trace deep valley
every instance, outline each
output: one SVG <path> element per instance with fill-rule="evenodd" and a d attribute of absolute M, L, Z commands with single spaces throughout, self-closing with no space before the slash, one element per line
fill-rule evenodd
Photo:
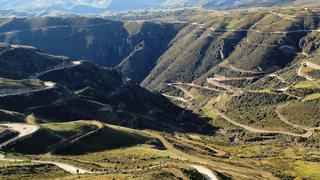
<path fill-rule="evenodd" d="M 261 4 L 245 1 L 233 3 L 209 1 L 200 8 L 190 2 L 169 10 L 154 9 L 142 11 L 120 12 L 103 17 L 71 15 L 59 16 L 5 17 L 0 19 L 0 106 L 0 179 L 200 179 L 315 179 L 320 179 L 320 9 L 316 1 L 308 1 L 305 8 L 300 1 L 271 1 Z"/>

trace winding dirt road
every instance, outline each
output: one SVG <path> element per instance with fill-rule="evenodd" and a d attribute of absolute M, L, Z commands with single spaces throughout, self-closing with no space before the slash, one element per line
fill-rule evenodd
<path fill-rule="evenodd" d="M 308 75 L 302 72 L 302 69 L 305 67 L 310 67 L 316 70 L 320 70 L 320 65 L 315 64 L 311 62 L 305 61 L 304 63 L 303 61 L 297 71 L 298 76 L 299 76 L 306 79 L 306 80 L 310 81 L 314 81 L 317 80 Z"/>
<path fill-rule="evenodd" d="M 273 77 L 277 78 L 280 82 L 284 83 L 288 83 L 285 79 L 276 74 L 270 74 L 269 77 Z"/>
<path fill-rule="evenodd" d="M 257 79 L 263 76 L 255 76 L 239 77 L 227 77 L 215 74 L 213 78 L 211 78 L 212 80 L 220 82 L 226 81 L 241 80 L 252 80 Z"/>
<path fill-rule="evenodd" d="M 64 63 L 60 64 L 55 67 L 53 67 L 53 68 L 46 71 L 45 71 L 38 73 L 35 74 L 30 76 L 30 77 L 27 78 L 30 79 L 36 79 L 45 74 L 59 70 L 66 69 L 81 65 L 83 61 L 73 61 L 73 62 L 66 64 Z"/>
<path fill-rule="evenodd" d="M 285 116 L 280 113 L 279 109 L 277 109 L 276 112 L 280 120 L 289 125 L 295 128 L 300 129 L 302 129 L 307 132 L 305 133 L 306 137 L 309 137 L 313 135 L 314 131 L 312 128 L 296 124 L 292 123 L 288 120 L 287 119 Z"/>
<path fill-rule="evenodd" d="M 175 83 L 170 83 L 168 84 L 175 85 L 183 85 L 196 88 L 207 90 L 211 91 L 222 92 L 222 90 L 214 88 L 209 87 L 207 86 L 203 86 L 197 85 L 193 83 L 187 83 L 177 82 Z"/>
<path fill-rule="evenodd" d="M 0 93 L 0 97 L 12 96 L 25 94 L 34 93 L 38 92 L 43 91 L 54 88 L 56 85 L 55 83 L 51 82 L 47 81 L 49 82 L 44 82 L 43 87 L 37 89 L 27 88 L 14 90 L 16 91 L 14 92 L 8 93 L 10 92 L 4 93 Z"/>
<path fill-rule="evenodd" d="M 216 178 L 216 176 L 211 174 L 213 172 L 210 170 L 208 171 L 206 167 L 203 166 L 199 164 L 201 164 L 209 166 L 214 169 L 221 172 L 225 172 L 241 179 L 257 179 L 253 177 L 259 177 L 263 179 L 276 179 L 270 173 L 245 167 L 234 166 L 234 165 L 223 162 L 217 161 L 212 160 L 208 158 L 201 158 L 197 156 L 191 155 L 188 154 L 180 150 L 175 148 L 174 145 L 167 141 L 165 137 L 158 133 L 153 131 L 144 131 L 141 133 L 144 133 L 161 141 L 162 143 L 166 148 L 167 149 L 165 153 L 175 154 L 174 155 L 181 160 L 184 160 L 192 162 L 197 164 L 190 165 L 193 166 L 199 167 L 198 171 L 203 174 L 207 177 Z M 251 175 L 253 175 L 253 176 L 252 178 Z"/>
<path fill-rule="evenodd" d="M 319 32 L 320 34 L 320 29 L 309 29 L 291 30 L 286 30 L 288 31 L 281 30 L 267 31 L 263 31 L 256 29 L 239 29 L 223 28 L 216 28 L 210 27 L 206 29 L 213 31 L 214 32 L 253 32 L 263 34 L 286 34 L 293 33 L 310 32 Z M 205 24 L 203 24 L 195 22 L 191 25 L 197 26 L 201 29 L 205 29 Z"/>
<path fill-rule="evenodd" d="M 218 116 L 219 115 L 222 118 L 234 125 L 242 128 L 250 132 L 257 133 L 261 133 L 266 134 L 264 133 L 271 134 L 282 134 L 296 137 L 309 138 L 312 134 L 311 132 L 311 135 L 309 131 L 305 132 L 307 133 L 302 134 L 292 133 L 284 131 L 274 131 L 264 130 L 256 128 L 251 127 L 243 124 L 241 124 L 233 120 L 224 114 L 219 111 L 220 110 L 215 109 L 214 110 Z"/>
<path fill-rule="evenodd" d="M 238 90 L 233 87 L 219 82 L 220 81 L 215 81 L 214 78 L 207 78 L 207 82 L 212 85 L 226 90 L 227 91 L 231 93 L 234 93 Z"/>
<path fill-rule="evenodd" d="M 0 126 L 4 127 L 4 128 L 13 130 L 19 133 L 17 136 L 7 141 L 0 144 L 0 148 L 1 148 L 13 142 L 23 138 L 30 135 L 34 133 L 40 129 L 40 127 L 36 125 L 32 125 L 16 123 L 11 123 L 9 124 L 0 124 Z"/>
<path fill-rule="evenodd" d="M 230 63 L 226 61 L 224 62 L 219 64 L 220 67 L 223 67 L 231 70 L 236 72 L 245 73 L 253 74 L 257 75 L 261 74 L 259 75 L 263 74 L 267 74 L 269 72 L 258 72 L 250 70 L 246 70 L 238 68 L 230 64 Z"/>
<path fill-rule="evenodd" d="M 184 92 L 184 94 L 190 97 L 189 99 L 184 99 L 186 98 L 174 96 L 163 94 L 162 95 L 169 98 L 178 100 L 183 102 L 186 103 L 193 100 L 194 98 L 194 96 L 186 89 L 173 84 L 174 83 L 167 83 L 166 85 L 179 89 Z"/>
<path fill-rule="evenodd" d="M 0 97 L 12 96 L 26 94 L 39 92 L 54 88 L 56 87 L 56 83 L 48 81 L 47 82 L 43 82 L 43 87 L 35 89 L 29 88 L 20 89 L 14 90 L 17 92 L 5 93 L 0 93 Z M 67 64 L 63 63 L 46 71 L 32 75 L 26 79 L 34 79 L 38 78 L 43 75 L 47 73 L 48 73 L 59 70 L 66 69 L 81 65 L 84 62 L 82 61 L 74 61 L 69 64 Z"/>
<path fill-rule="evenodd" d="M 39 130 L 41 128 L 37 125 L 22 124 L 16 123 L 12 123 L 8 124 L 0 124 L 0 126 L 2 126 L 8 129 L 15 130 L 13 131 L 19 132 L 19 135 L 5 142 L 0 144 L 0 148 L 1 148 L 13 142 L 31 135 Z M 59 162 L 48 161 L 30 160 L 30 161 L 31 162 L 35 163 L 50 164 L 54 165 L 72 174 L 92 174 L 97 172 L 93 172 L 82 169 L 71 165 Z M 4 154 L 0 154 L 0 161 L 20 162 L 27 161 L 29 160 L 18 159 L 14 159 L 6 158 Z"/>
<path fill-rule="evenodd" d="M 182 102 L 187 103 L 191 101 L 190 99 L 186 99 L 181 97 L 168 95 L 166 94 L 161 94 L 164 96 L 171 99 L 177 100 Z"/>

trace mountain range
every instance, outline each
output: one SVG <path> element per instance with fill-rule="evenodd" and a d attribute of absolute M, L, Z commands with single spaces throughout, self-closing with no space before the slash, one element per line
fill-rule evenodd
<path fill-rule="evenodd" d="M 78 15 L 82 14 L 93 15 L 105 15 L 114 12 L 136 10 L 141 10 L 153 8 L 153 9 L 191 7 L 199 7 L 213 9 L 232 9 L 237 8 L 260 7 L 266 7 L 288 5 L 306 5 L 304 6 L 312 5 L 318 2 L 313 0 L 284 0 L 286 1 L 270 0 L 257 1 L 251 0 L 149 0 L 145 1 L 141 0 L 78 0 L 74 1 L 68 0 L 59 0 L 55 1 L 51 0 L 4 0 L 0 2 L 0 14 L 3 16 L 48 16 L 71 15 Z"/>
<path fill-rule="evenodd" d="M 286 179 L 320 179 L 320 24 L 320 6 L 318 1 L 288 1 L 270 0 L 256 1 L 246 0 L 172 1 L 149 1 L 147 6 L 144 1 L 131 1 L 125 5 L 136 8 L 159 7 L 150 9 L 118 12 L 104 17 L 96 16 L 110 7 L 129 9 L 124 5 L 116 4 L 123 1 L 54 1 L 25 1 L 24 5 L 15 1 L 1 1 L 7 15 L 24 15 L 25 10 L 9 10 L 14 6 L 20 9 L 26 7 L 42 12 L 41 16 L 27 17 L 4 17 L 0 19 L 0 96 L 0 179 L 183 179 L 189 180 L 208 179 Z M 42 9 L 64 7 L 55 17 L 47 16 Z M 76 3 L 78 16 L 69 15 Z M 89 12 L 89 6 L 95 16 L 82 16 Z"/>

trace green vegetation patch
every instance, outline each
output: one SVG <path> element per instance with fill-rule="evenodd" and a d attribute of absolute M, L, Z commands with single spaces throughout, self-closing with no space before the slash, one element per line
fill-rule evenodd
<path fill-rule="evenodd" d="M 49 146 L 58 143 L 62 140 L 62 137 L 61 137 L 46 129 L 40 129 L 31 136 L 24 139 L 20 141 L 15 142 L 15 143 L 8 146 L 3 149 L 7 152 L 16 152 L 24 154 L 38 154 L 45 153 L 49 151 Z"/>
<path fill-rule="evenodd" d="M 111 149 L 116 149 L 118 148 L 131 146 L 145 143 L 149 138 L 136 134 L 128 132 L 107 127 L 103 127 L 103 128 L 96 131 L 83 137 L 82 137 L 76 141 L 71 143 L 64 147 L 55 151 L 54 153 L 59 154 L 66 154 L 77 155 L 84 154 L 90 152 L 97 152 L 106 150 Z"/>
<path fill-rule="evenodd" d="M 57 148 L 60 143 L 65 142 L 71 141 L 76 138 L 97 128 L 97 127 L 91 124 L 87 121 L 75 121 L 77 122 L 59 123 L 42 124 L 41 129 L 33 134 L 33 135 L 15 143 L 5 148 L 7 151 L 11 151 L 26 154 L 38 154 L 47 153 L 56 148 Z"/>
<path fill-rule="evenodd" d="M 313 101 L 309 102 L 300 102 L 296 101 L 298 102 L 291 103 L 287 105 L 281 109 L 281 112 L 290 122 L 299 124 L 312 127 L 315 127 L 320 125 L 320 103 L 318 102 Z"/>
<path fill-rule="evenodd" d="M 315 179 L 320 179 L 320 163 L 316 162 L 297 161 L 296 161 L 293 163 L 294 167 L 294 172 L 293 174 L 297 177 L 301 177 L 303 179 L 312 179 L 317 180 Z"/>
<path fill-rule="evenodd" d="M 273 105 L 284 102 L 290 100 L 294 99 L 293 98 L 288 96 L 288 95 L 283 94 L 271 93 L 261 93 L 259 92 L 255 93 L 249 92 L 247 92 L 243 94 L 242 95 L 233 97 L 230 102 L 229 106 L 231 109 L 239 107 L 248 106 L 258 106 L 269 105 Z"/>
<path fill-rule="evenodd" d="M 315 93 L 313 94 L 308 95 L 303 99 L 306 101 L 315 100 L 320 99 L 320 93 Z"/>
<path fill-rule="evenodd" d="M 286 124 L 279 119 L 275 110 L 276 110 L 276 106 L 252 106 L 248 107 L 244 106 L 245 107 L 240 107 L 236 109 L 230 109 L 227 111 L 227 115 L 234 120 L 243 124 L 249 125 L 256 128 L 270 130 L 288 131 L 290 132 L 303 133 L 303 131 L 299 129 L 296 129 Z"/>
<path fill-rule="evenodd" d="M 97 128 L 98 127 L 96 127 L 88 121 L 76 121 L 76 122 L 58 123 L 54 123 L 44 124 L 41 126 L 53 132 L 58 135 L 65 137 L 69 137 L 73 135 L 80 134 L 82 134 L 93 130 Z"/>
<path fill-rule="evenodd" d="M 320 81 L 302 81 L 298 82 L 295 86 L 294 84 L 294 88 L 301 89 L 312 88 L 316 88 L 320 87 Z"/>
<path fill-rule="evenodd" d="M 52 179 L 64 177 L 69 175 L 68 173 L 53 165 L 46 164 L 42 164 L 22 163 L 5 163 L 1 162 L 0 169 L 0 179 L 31 179 L 29 180 L 38 179 Z"/>
<path fill-rule="evenodd" d="M 38 86 L 43 86 L 43 83 L 39 80 L 15 80 L 3 78 L 0 78 L 0 89 L 3 88 L 17 89 L 24 88 L 30 88 Z"/>
<path fill-rule="evenodd" d="M 320 70 L 316 70 L 314 69 L 312 70 L 307 74 L 313 78 L 320 79 Z"/>

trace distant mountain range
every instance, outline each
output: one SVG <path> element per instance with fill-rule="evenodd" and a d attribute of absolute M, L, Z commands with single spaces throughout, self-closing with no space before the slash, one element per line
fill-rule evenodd
<path fill-rule="evenodd" d="M 73 1 L 69 0 L 2 0 L 0 3 L 0 16 L 56 16 L 68 14 L 85 15 L 100 15 L 113 12 L 136 10 L 155 8 L 165 8 L 192 7 L 199 7 L 215 9 L 231 9 L 235 8 L 258 7 L 267 7 L 287 4 L 288 5 L 302 4 L 305 5 L 319 3 L 314 0 L 264 0 L 259 1 L 251 0 L 147 0 L 149 1 L 141 0 L 77 0 Z"/>
<path fill-rule="evenodd" d="M 6 13 L 9 15 L 44 15 L 42 14 L 49 15 L 74 14 L 100 14 L 106 12 L 110 12 L 128 10 L 141 9 L 154 7 L 161 6 L 166 0 L 148 0 L 147 2 L 142 0 L 106 0 L 77 0 L 73 1 L 69 0 L 16 0 L 5 0 L 0 2 L 0 6 L 2 11 L 2 14 Z"/>

